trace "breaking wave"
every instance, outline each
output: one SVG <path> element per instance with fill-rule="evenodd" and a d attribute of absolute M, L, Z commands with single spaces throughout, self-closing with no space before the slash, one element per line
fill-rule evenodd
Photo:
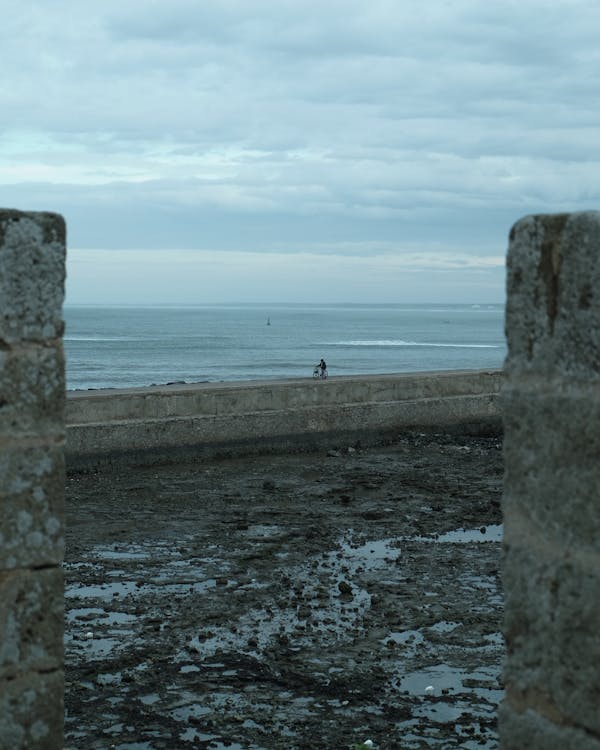
<path fill-rule="evenodd" d="M 399 340 L 350 340 L 346 341 L 330 342 L 327 346 L 345 346 L 368 347 L 429 347 L 434 348 L 438 347 L 447 348 L 473 348 L 478 349 L 482 348 L 489 349 L 494 349 L 499 348 L 498 345 L 490 344 L 464 343 L 448 343 L 422 342 Z"/>

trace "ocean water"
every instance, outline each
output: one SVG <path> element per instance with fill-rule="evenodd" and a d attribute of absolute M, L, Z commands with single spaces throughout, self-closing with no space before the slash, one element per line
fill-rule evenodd
<path fill-rule="evenodd" d="M 106 307 L 66 306 L 64 311 L 67 388 L 71 390 L 143 386 L 173 382 L 227 381 L 300 377 L 311 377 L 314 365 L 323 357 L 327 363 L 330 376 L 463 369 L 494 369 L 502 367 L 506 351 L 503 329 L 504 305 L 297 305 L 243 305 L 180 307 Z"/>

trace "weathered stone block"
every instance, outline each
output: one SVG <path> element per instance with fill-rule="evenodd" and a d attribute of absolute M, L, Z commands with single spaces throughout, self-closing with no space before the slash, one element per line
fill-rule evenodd
<path fill-rule="evenodd" d="M 0 569 L 58 564 L 62 561 L 64 552 L 64 490 L 65 468 L 62 444 L 44 445 L 15 445 L 0 449 Z"/>
<path fill-rule="evenodd" d="M 17 570 L 9 572 L 0 572 L 0 681 L 32 672 L 47 672 L 61 668 L 63 660 L 64 603 L 62 570 L 58 567 L 38 570 Z"/>
<path fill-rule="evenodd" d="M 3 435 L 12 438 L 22 433 L 51 434 L 63 429 L 63 422 L 65 405 L 64 356 L 60 342 L 50 346 L 32 345 L 14 347 L 4 351 L 0 350 L 0 440 Z"/>
<path fill-rule="evenodd" d="M 43 674 L 32 673 L 7 681 L 0 679 L 0 749 L 5 750 L 63 750 L 64 680 L 62 672 L 52 672 Z"/>
<path fill-rule="evenodd" d="M 504 511 L 507 516 L 514 512 L 532 521 L 537 528 L 557 536 L 561 547 L 589 545 L 597 550 L 600 537 L 600 516 L 596 502 L 600 480 L 598 460 L 600 453 L 600 393 L 596 387 L 577 382 L 554 388 L 539 378 L 522 378 L 505 388 L 502 397 L 505 433 L 505 454 Z"/>
<path fill-rule="evenodd" d="M 60 565 L 63 556 L 64 440 L 64 362 L 61 343 L 65 269 L 65 226 L 62 218 L 54 214 L 0 210 L 0 750 L 63 750 L 63 577 Z"/>
<path fill-rule="evenodd" d="M 563 725 L 548 720 L 531 710 L 526 710 L 522 712 L 514 711 L 505 702 L 500 709 L 500 720 L 502 727 L 502 739 L 501 746 L 502 750 L 523 750 L 529 748 L 542 748 L 546 750 L 600 750 L 600 739 L 591 736 L 583 730 Z"/>
<path fill-rule="evenodd" d="M 63 332 L 62 305 L 64 296 L 66 228 L 63 218 L 57 214 L 47 213 L 27 213 L 11 210 L 0 210 L 0 298 L 2 305 L 0 312 L 0 340 L 10 345 L 20 341 L 44 341 L 59 337 Z"/>
<path fill-rule="evenodd" d="M 545 375 L 550 373 L 600 378 L 600 211 L 546 216 L 527 216 L 515 224 L 511 231 L 507 265 L 507 292 L 506 325 L 508 348 L 507 371 L 535 371 Z"/>
<path fill-rule="evenodd" d="M 600 508 L 598 502 L 600 483 L 600 284 L 600 212 L 526 217 L 512 228 L 508 260 L 508 298 L 506 316 L 508 355 L 505 370 L 507 378 L 501 397 L 504 423 L 505 481 L 503 504 L 506 553 L 504 565 L 504 582 L 506 594 L 505 631 L 508 650 L 505 678 L 507 699 L 502 709 L 500 726 L 503 750 L 527 747 L 537 750 L 600 750 L 600 677 L 597 666 L 600 661 Z"/>
<path fill-rule="evenodd" d="M 600 680 L 597 666 L 600 662 L 600 640 L 597 634 L 597 625 L 600 620 L 600 556 L 568 554 L 550 544 L 547 538 L 531 533 L 527 548 L 510 545 L 504 568 L 504 582 L 506 593 L 505 635 L 510 655 L 505 670 L 505 681 L 514 707 L 523 704 L 540 712 L 558 715 L 566 722 L 600 734 Z"/>

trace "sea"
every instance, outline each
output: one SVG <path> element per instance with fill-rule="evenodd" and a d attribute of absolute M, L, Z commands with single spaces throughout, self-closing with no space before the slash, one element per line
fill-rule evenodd
<path fill-rule="evenodd" d="M 226 305 L 165 307 L 64 306 L 67 390 L 137 387 L 170 383 L 220 382 L 312 377 L 314 366 L 322 357 L 326 360 L 330 377 L 363 374 L 501 368 L 506 354 L 503 304 L 425 304 L 421 305 L 299 304 L 255 305 Z"/>

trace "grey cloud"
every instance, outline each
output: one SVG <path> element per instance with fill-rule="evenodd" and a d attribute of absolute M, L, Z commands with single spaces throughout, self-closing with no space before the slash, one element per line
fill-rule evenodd
<path fill-rule="evenodd" d="M 598 200 L 597 175 L 596 32 L 600 18 L 595 2 L 524 0 L 498 3 L 398 0 L 306 0 L 132 1 L 109 0 L 94 6 L 67 0 L 39 1 L 20 5 L 0 33 L 4 73 L 0 88 L 3 127 L 22 138 L 0 152 L 0 165 L 22 165 L 23 180 L 0 185 L 0 202 L 63 211 L 69 219 L 73 241 L 87 247 L 168 246 L 272 249 L 324 243 L 447 242 L 497 253 L 514 218 L 531 211 L 595 207 Z M 32 148 L 33 137 L 41 133 L 44 141 Z"/>

